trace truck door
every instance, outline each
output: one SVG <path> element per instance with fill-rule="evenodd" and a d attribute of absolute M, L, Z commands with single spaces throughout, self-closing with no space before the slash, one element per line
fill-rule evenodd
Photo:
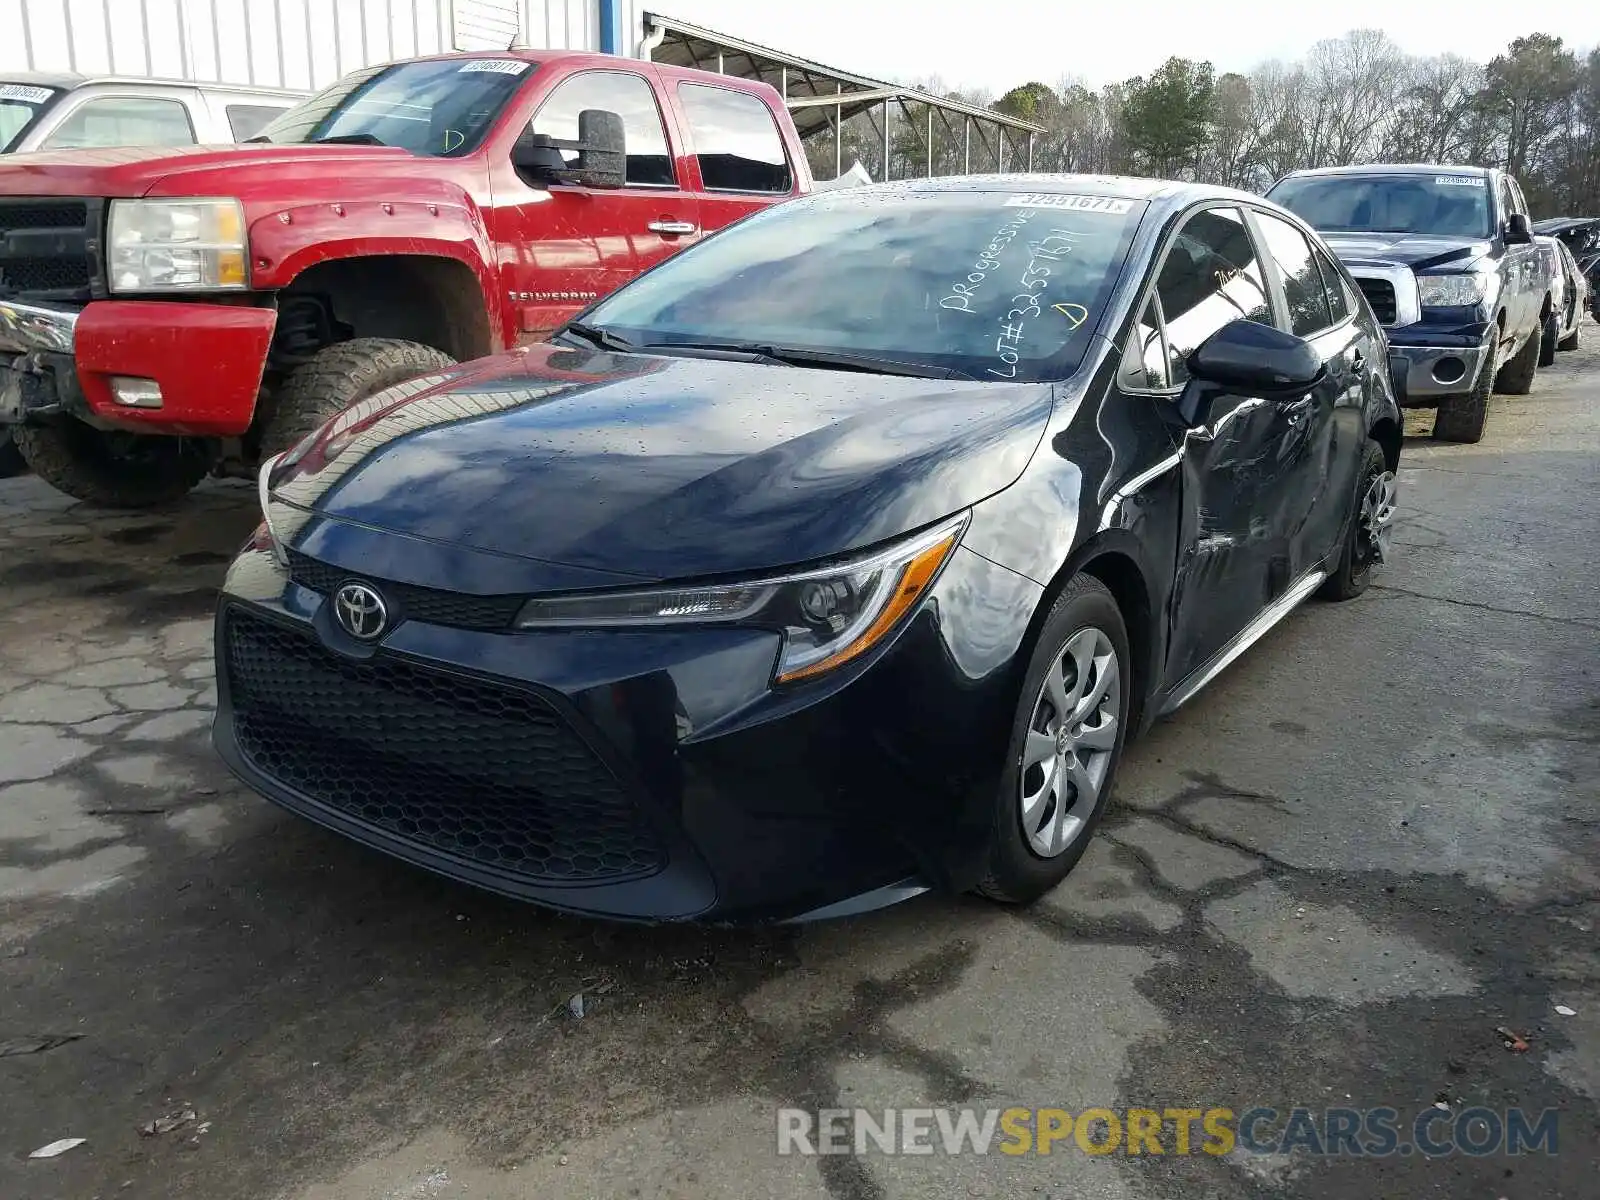
<path fill-rule="evenodd" d="M 657 97 L 655 76 L 646 69 L 579 70 L 556 85 L 533 114 L 529 129 L 561 141 L 577 141 L 579 114 L 586 109 L 610 110 L 622 117 L 627 157 L 625 186 L 619 189 L 598 189 L 533 181 L 519 176 L 507 157 L 492 165 L 492 229 L 502 286 L 509 292 L 518 315 L 518 341 L 538 340 L 583 308 L 687 244 L 700 230 L 697 199 L 680 185 L 675 157 Z M 578 152 L 568 150 L 563 155 L 575 166 Z"/>
<path fill-rule="evenodd" d="M 701 219 L 708 234 L 757 210 L 797 194 L 797 174 L 772 111 L 755 94 L 724 87 L 684 81 L 677 84 L 677 102 L 685 122 L 697 179 Z"/>

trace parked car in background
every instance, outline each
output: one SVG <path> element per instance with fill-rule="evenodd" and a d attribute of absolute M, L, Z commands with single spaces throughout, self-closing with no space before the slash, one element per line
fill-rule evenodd
<path fill-rule="evenodd" d="M 67 494 L 113 506 L 141 507 L 179 498 L 210 472 L 252 474 L 262 458 L 291 446 L 329 415 L 384 387 L 547 334 L 582 307 L 687 245 L 753 211 L 811 190 L 812 181 L 798 135 L 777 89 L 764 83 L 601 55 L 513 51 L 439 56 L 361 69 L 268 124 L 241 146 L 31 154 L 0 165 L 0 269 L 0 414 L 36 474 Z"/>
<path fill-rule="evenodd" d="M 476 885 L 571 911 L 657 920 L 822 917 L 887 904 L 932 887 L 1029 902 L 1068 874 L 1105 811 L 1127 737 L 1188 700 L 1312 592 L 1343 600 L 1366 589 L 1390 542 L 1401 431 L 1379 328 L 1348 275 L 1304 223 L 1259 197 L 1205 185 L 1053 175 L 931 180 L 837 189 L 769 209 L 655 267 L 538 344 L 369 396 L 262 469 L 263 524 L 229 569 L 217 616 L 218 749 L 237 774 L 280 805 L 401 858 Z"/>
<path fill-rule="evenodd" d="M 1542 258 L 1542 268 L 1550 280 L 1551 312 L 1542 326 L 1538 366 L 1543 367 L 1553 365 L 1558 351 L 1558 344 L 1563 336 L 1563 322 L 1567 314 L 1568 281 L 1562 257 L 1563 245 L 1557 238 L 1535 234 L 1535 245 Z"/>
<path fill-rule="evenodd" d="M 1535 232 L 1557 237 L 1564 243 L 1572 255 L 1587 284 L 1590 309 L 1596 320 L 1600 322 L 1600 217 L 1584 218 L 1554 218 L 1534 223 Z"/>
<path fill-rule="evenodd" d="M 1286 175 L 1267 194 L 1311 223 L 1350 270 L 1387 335 L 1395 384 L 1403 406 L 1437 407 L 1434 436 L 1447 441 L 1478 442 L 1483 437 L 1493 392 L 1526 394 L 1533 386 L 1544 336 L 1554 328 L 1553 278 L 1534 242 L 1527 207 L 1516 181 L 1503 171 L 1473 167 L 1425 165 L 1381 165 L 1300 171 Z"/>
<path fill-rule="evenodd" d="M 53 73 L 14 72 L 0 78 L 0 155 L 42 149 L 83 149 L 125 146 L 173 146 L 243 141 L 304 97 L 301 93 L 274 89 L 174 82 L 149 79 Z M 7 428 L 0 428 L 0 479 L 26 471 L 26 466 Z M 4 276 L 0 274 L 0 299 L 9 294 Z M 10 231 L 0 224 L 0 235 Z"/>
<path fill-rule="evenodd" d="M 1563 298 L 1556 346 L 1559 351 L 1577 350 L 1581 346 L 1582 328 L 1594 299 L 1591 295 L 1589 282 L 1564 241 L 1554 240 L 1564 279 Z"/>

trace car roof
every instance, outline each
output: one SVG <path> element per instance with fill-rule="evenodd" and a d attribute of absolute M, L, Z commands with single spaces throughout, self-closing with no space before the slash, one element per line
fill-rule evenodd
<path fill-rule="evenodd" d="M 1550 218 L 1534 222 L 1531 228 L 1537 233 L 1556 234 L 1600 224 L 1600 217 L 1565 217 L 1561 218 Z"/>
<path fill-rule="evenodd" d="M 1390 174 L 1398 176 L 1407 175 L 1443 174 L 1481 177 L 1487 179 L 1493 172 L 1492 168 L 1470 165 L 1416 163 L 1412 164 L 1367 164 L 1303 169 L 1290 172 L 1284 178 L 1298 178 L 1347 175 L 1353 176 Z"/>
<path fill-rule="evenodd" d="M 1260 195 L 1221 186 L 1132 176 L 1074 174 L 1011 173 L 935 177 L 878 183 L 820 194 L 842 196 L 852 193 L 903 194 L 951 192 L 996 192 L 1100 196 L 1145 201 L 1162 207 L 1183 205 L 1204 199 L 1229 199 L 1278 208 Z"/>
<path fill-rule="evenodd" d="M 208 92 L 253 95 L 289 100 L 299 100 L 306 94 L 299 91 L 252 85 L 118 75 L 87 75 L 70 72 L 24 72 L 0 72 L 0 82 L 72 90 L 91 85 L 112 84 L 137 87 L 190 88 Z"/>

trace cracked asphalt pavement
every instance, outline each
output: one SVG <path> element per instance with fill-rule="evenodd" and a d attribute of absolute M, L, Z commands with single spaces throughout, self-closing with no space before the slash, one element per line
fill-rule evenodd
<path fill-rule="evenodd" d="M 281 813 L 234 782 L 209 749 L 211 604 L 226 559 L 256 521 L 251 487 L 212 484 L 169 513 L 109 514 L 71 503 L 30 478 L 0 483 L 0 1196 L 23 1197 L 608 1197 L 821 1200 L 964 1196 L 1189 1200 L 1208 1197 L 1594 1197 L 1600 1157 L 1600 329 L 1588 327 L 1589 349 L 1560 357 L 1529 398 L 1499 397 L 1483 445 L 1407 444 L 1395 560 L 1360 601 L 1304 606 L 1180 713 L 1129 749 L 1112 818 L 1073 878 L 1028 912 L 937 896 L 846 923 L 750 931 L 610 926 L 549 915 L 433 878 Z M 1560 1111 L 1557 1154 L 1362 1158 L 1278 1154 L 778 1157 L 777 1106 L 1312 1107 L 1423 1109 L 1435 1105 Z M 27 1155 L 61 1137 L 87 1140 L 53 1159 Z M 147 1135 L 140 1128 L 172 1113 L 178 1127 Z M 1508 1050 L 1499 1027 L 1525 1038 L 1526 1052 Z"/>

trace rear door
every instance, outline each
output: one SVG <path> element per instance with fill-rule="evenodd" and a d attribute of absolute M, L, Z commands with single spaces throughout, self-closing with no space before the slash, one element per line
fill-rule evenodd
<path fill-rule="evenodd" d="M 558 82 L 535 111 L 527 130 L 563 141 L 577 141 L 580 112 L 591 109 L 610 110 L 622 117 L 627 157 L 626 186 L 616 190 L 537 182 L 521 177 L 506 159 L 493 165 L 494 202 L 492 220 L 502 284 L 511 294 L 518 313 L 519 341 L 539 340 L 584 307 L 676 251 L 699 231 L 697 198 L 681 184 L 666 120 L 657 99 L 657 74 L 648 66 L 578 71 Z M 569 164 L 576 165 L 577 151 L 563 150 Z"/>
<path fill-rule="evenodd" d="M 766 206 L 798 194 L 798 174 L 773 113 L 759 97 L 748 92 L 709 84 L 679 81 L 675 98 L 684 123 L 695 172 L 703 231 L 712 232 Z"/>
<path fill-rule="evenodd" d="M 1288 545 L 1290 576 L 1297 578 L 1318 565 L 1340 542 L 1363 453 L 1366 362 L 1386 363 L 1386 354 L 1356 322 L 1348 298 L 1338 288 L 1330 292 L 1315 246 L 1298 227 L 1269 212 L 1254 209 L 1252 216 L 1284 296 L 1283 329 L 1310 342 L 1323 362 L 1326 373 L 1321 383 L 1283 406 L 1285 425 L 1276 453 L 1288 473 L 1283 518 Z"/>

